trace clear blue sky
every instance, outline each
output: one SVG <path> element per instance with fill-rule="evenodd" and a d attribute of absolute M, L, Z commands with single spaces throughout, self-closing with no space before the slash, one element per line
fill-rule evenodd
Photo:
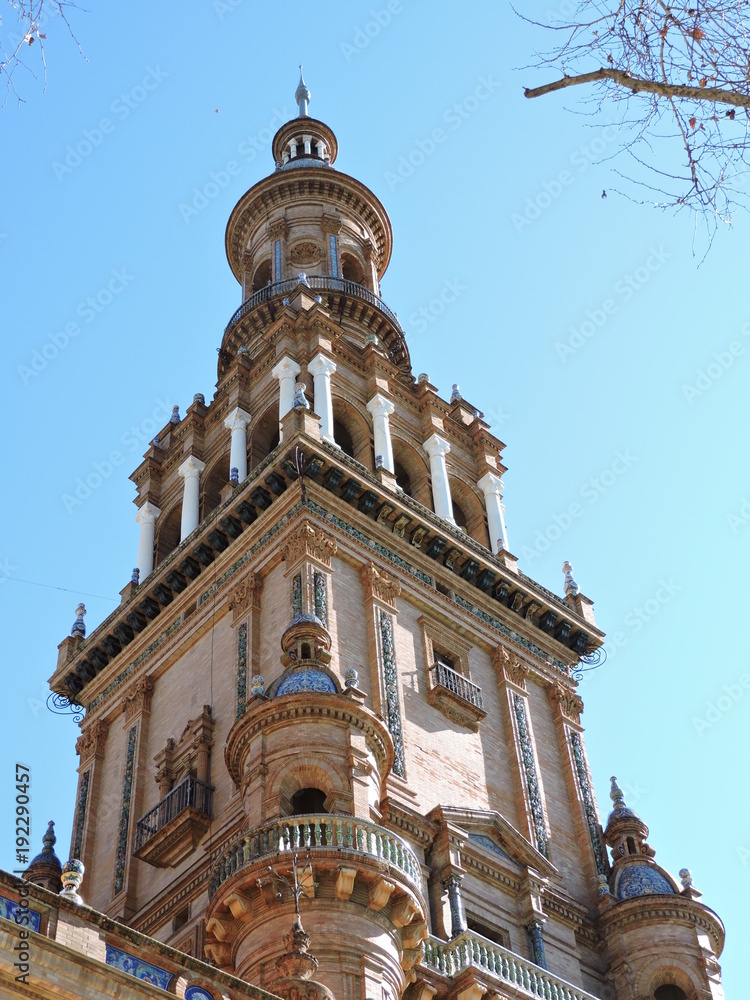
<path fill-rule="evenodd" d="M 618 145 L 607 112 L 594 119 L 567 113 L 577 94 L 525 101 L 521 88 L 542 78 L 518 68 L 529 61 L 533 38 L 506 5 L 392 0 L 389 14 L 383 2 L 257 4 L 244 0 L 171 6 L 133 0 L 70 13 L 86 62 L 56 23 L 47 26 L 48 87 L 19 76 L 25 105 L 0 111 L 0 256 L 5 446 L 0 565 L 5 721 L 2 732 L 0 863 L 12 868 L 12 764 L 16 758 L 32 766 L 34 842 L 39 846 L 48 818 L 58 824 L 58 854 L 67 857 L 76 780 L 75 725 L 44 710 L 46 685 L 79 598 L 86 601 L 90 630 L 111 611 L 134 563 L 137 541 L 130 473 L 173 402 L 185 410 L 196 391 L 212 397 L 221 330 L 241 299 L 222 249 L 226 218 L 243 191 L 271 171 L 270 136 L 291 113 L 300 60 L 312 93 L 311 113 L 332 125 L 341 144 L 337 166 L 370 186 L 391 214 L 396 248 L 381 290 L 407 330 L 415 373 L 426 371 L 445 396 L 455 381 L 507 444 L 506 507 L 510 545 L 525 572 L 562 594 L 561 562 L 571 559 L 581 590 L 595 601 L 598 623 L 618 642 L 605 666 L 582 681 L 587 742 L 602 814 L 607 818 L 609 775 L 616 774 L 650 829 L 658 860 L 675 874 L 684 865 L 729 929 L 723 963 L 727 995 L 741 995 L 743 902 L 750 887 L 750 807 L 739 772 L 746 762 L 750 673 L 745 627 L 750 537 L 750 474 L 746 442 L 750 415 L 750 307 L 746 297 L 749 218 L 722 232 L 701 267 L 691 253 L 692 222 L 620 199 L 610 154 Z M 92 473 L 102 482 L 78 505 L 65 498 Z"/>

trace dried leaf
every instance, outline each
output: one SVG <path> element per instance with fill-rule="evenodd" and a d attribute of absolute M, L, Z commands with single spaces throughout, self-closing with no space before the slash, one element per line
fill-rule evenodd
<path fill-rule="evenodd" d="M 691 129 L 694 129 L 696 125 L 696 117 L 694 116 L 690 118 L 689 123 Z"/>
<path fill-rule="evenodd" d="M 704 76 L 700 81 L 699 84 L 700 87 L 705 87 L 707 84 L 707 77 Z"/>
<path fill-rule="evenodd" d="M 705 32 L 697 27 L 692 30 L 691 35 L 695 41 L 701 41 L 705 36 Z"/>

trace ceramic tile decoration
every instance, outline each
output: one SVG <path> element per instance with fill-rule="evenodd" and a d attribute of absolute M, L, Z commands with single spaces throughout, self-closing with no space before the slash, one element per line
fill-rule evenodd
<path fill-rule="evenodd" d="M 384 681 L 386 700 L 387 723 L 394 745 L 394 761 L 393 772 L 401 777 L 405 776 L 405 761 L 400 706 L 397 686 L 398 682 L 393 637 L 393 616 L 378 608 L 381 637 Z"/>
<path fill-rule="evenodd" d="M 239 625 L 238 632 L 237 684 L 237 697 L 236 718 L 242 717 L 246 709 L 247 693 L 247 644 L 248 630 L 247 623 L 244 622 Z"/>
<path fill-rule="evenodd" d="M 83 834 L 85 823 L 88 792 L 91 771 L 89 769 L 82 774 L 80 784 L 79 795 L 76 809 L 75 830 L 75 834 L 72 851 L 73 858 L 80 858 L 82 850 Z"/>
<path fill-rule="evenodd" d="M 514 707 L 528 793 L 536 841 L 536 847 L 545 858 L 549 859 L 548 834 L 541 797 L 538 778 L 527 718 L 525 700 L 521 695 L 513 694 Z"/>
<path fill-rule="evenodd" d="M 163 990 L 168 990 L 173 977 L 171 973 L 126 952 L 107 944 L 106 949 L 106 964 Z"/>
<path fill-rule="evenodd" d="M 601 838 L 599 822 L 586 764 L 583 744 L 580 734 L 576 732 L 570 732 L 571 745 L 584 804 L 586 818 L 598 873 L 605 876 L 609 874 L 609 866 Z"/>
<path fill-rule="evenodd" d="M 32 909 L 28 908 L 21 909 L 16 902 L 0 895 L 0 916 L 11 921 L 16 922 L 16 916 L 19 912 L 23 912 L 25 922 L 28 913 L 28 925 L 24 924 L 34 931 L 39 932 L 41 927 L 41 913 Z"/>
<path fill-rule="evenodd" d="M 124 884 L 125 863 L 128 850 L 128 838 L 134 762 L 137 731 L 137 725 L 129 729 L 123 785 L 123 792 L 115 864 L 114 895 L 122 891 Z"/>

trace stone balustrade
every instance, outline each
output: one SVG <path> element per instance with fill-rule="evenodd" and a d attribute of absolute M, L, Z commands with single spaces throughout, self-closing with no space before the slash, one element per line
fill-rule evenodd
<path fill-rule="evenodd" d="M 598 1000 L 593 995 L 568 983 L 529 961 L 471 931 L 466 931 L 449 942 L 445 942 L 430 936 L 424 943 L 424 954 L 421 966 L 449 979 L 457 975 L 467 968 L 474 968 L 507 986 L 513 987 L 520 996 L 538 997 L 544 1000 Z"/>
<path fill-rule="evenodd" d="M 384 862 L 394 869 L 421 894 L 422 877 L 420 865 L 413 851 L 395 834 L 373 823 L 351 816 L 322 814 L 282 817 L 238 837 L 223 850 L 213 865 L 210 883 L 210 896 L 214 895 L 225 881 L 239 871 L 280 854 L 302 851 L 311 853 L 314 860 L 316 852 L 337 852 L 343 859 L 361 855 L 378 862 Z"/>

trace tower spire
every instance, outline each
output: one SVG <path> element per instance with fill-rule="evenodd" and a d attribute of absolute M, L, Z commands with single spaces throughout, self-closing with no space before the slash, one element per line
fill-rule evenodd
<path fill-rule="evenodd" d="M 303 78 L 303 67 L 300 63 L 300 77 L 298 86 L 294 96 L 299 109 L 298 113 L 298 117 L 308 117 L 308 105 L 311 98 L 310 92 Z"/>

